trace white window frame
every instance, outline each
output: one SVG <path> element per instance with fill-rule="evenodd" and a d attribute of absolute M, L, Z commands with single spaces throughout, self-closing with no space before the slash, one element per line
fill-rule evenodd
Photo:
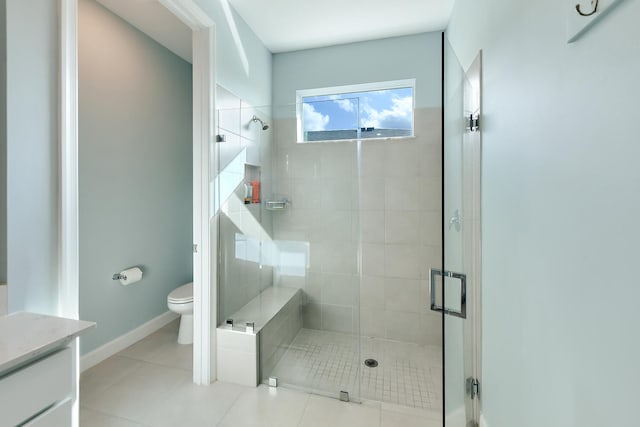
<path fill-rule="evenodd" d="M 378 140 L 401 139 L 411 138 L 415 137 L 415 109 L 416 87 L 416 78 L 408 79 L 339 86 L 298 90 L 296 92 L 296 109 L 297 143 L 316 143 L 331 142 L 354 141 L 363 140 L 363 138 L 326 140 L 322 141 L 305 141 L 303 129 L 303 99 L 307 97 L 317 96 L 340 95 L 350 93 L 367 92 L 407 88 L 412 88 L 411 136 L 386 137 L 374 138 L 364 138 L 364 140 Z"/>

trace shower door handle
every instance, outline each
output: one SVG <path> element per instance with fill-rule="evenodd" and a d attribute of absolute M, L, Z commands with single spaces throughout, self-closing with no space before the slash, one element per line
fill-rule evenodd
<path fill-rule="evenodd" d="M 430 309 L 433 311 L 442 312 L 446 314 L 465 319 L 467 311 L 466 306 L 466 274 L 452 272 L 435 269 L 430 269 Z M 440 275 L 443 279 L 443 294 L 446 283 L 447 283 L 445 279 L 448 278 L 456 279 L 460 280 L 460 311 L 445 307 L 446 303 L 446 299 L 443 298 L 443 305 L 438 305 L 437 302 L 436 277 Z"/>

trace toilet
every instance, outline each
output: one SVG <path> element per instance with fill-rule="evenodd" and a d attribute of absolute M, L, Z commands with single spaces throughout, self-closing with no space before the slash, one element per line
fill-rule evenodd
<path fill-rule="evenodd" d="M 193 283 L 191 282 L 174 289 L 168 296 L 167 301 L 168 308 L 173 312 L 181 315 L 178 338 L 178 344 L 193 344 Z"/>

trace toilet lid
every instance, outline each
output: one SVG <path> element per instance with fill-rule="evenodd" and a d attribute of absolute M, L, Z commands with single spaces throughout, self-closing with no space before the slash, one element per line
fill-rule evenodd
<path fill-rule="evenodd" d="M 168 302 L 175 303 L 184 303 L 193 302 L 193 283 L 191 282 L 177 288 L 170 293 L 168 297 Z"/>

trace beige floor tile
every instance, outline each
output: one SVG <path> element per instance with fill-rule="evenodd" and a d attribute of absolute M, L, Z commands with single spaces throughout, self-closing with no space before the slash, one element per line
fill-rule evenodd
<path fill-rule="evenodd" d="M 384 412 L 393 412 L 416 417 L 427 418 L 438 421 L 442 424 L 442 412 L 438 410 L 431 410 L 419 408 L 405 406 L 387 402 L 381 402 L 381 410 Z"/>
<path fill-rule="evenodd" d="M 128 357 L 133 359 L 157 364 L 174 368 L 187 370 L 191 371 L 193 364 L 193 345 L 182 345 L 177 343 L 179 320 L 178 319 L 125 349 L 117 355 Z"/>
<path fill-rule="evenodd" d="M 82 400 L 82 404 L 90 409 L 138 422 L 143 422 L 150 412 L 158 407 L 158 403 L 163 401 L 179 386 L 192 381 L 191 372 L 146 363 L 142 363 L 140 368 L 115 383 L 100 393 Z"/>
<path fill-rule="evenodd" d="M 176 342 L 178 325 L 176 321 L 82 374 L 80 394 L 81 414 L 81 426 L 100 427 L 196 427 L 205 426 L 236 427 L 343 427 L 375 427 L 412 426 L 437 427 L 441 425 L 440 412 L 407 407 L 379 401 L 366 401 L 362 404 L 347 403 L 280 387 L 275 389 L 264 386 L 253 388 L 218 382 L 209 386 L 197 386 L 192 383 L 192 346 L 181 346 Z M 368 349 L 375 352 L 383 363 L 400 351 L 404 359 L 424 361 L 436 377 L 441 371 L 439 353 L 423 347 L 368 348 L 365 344 L 363 355 Z M 308 339 L 315 344 L 323 340 L 315 336 Z M 331 342 L 341 342 L 335 337 L 324 337 Z M 297 337 L 304 341 L 305 335 Z"/>
<path fill-rule="evenodd" d="M 170 394 L 162 399 L 157 400 L 142 422 L 153 427 L 185 427 L 216 426 L 237 400 L 246 387 L 220 382 L 215 383 L 209 386 L 197 386 L 190 382 L 186 382 L 173 389 Z"/>
<path fill-rule="evenodd" d="M 402 413 L 386 411 L 382 411 L 382 427 L 442 427 L 442 421 L 440 420 Z"/>
<path fill-rule="evenodd" d="M 218 426 L 223 427 L 294 427 L 299 425 L 301 419 L 309 397 L 306 393 L 280 388 L 271 388 L 264 386 L 245 390 Z"/>
<path fill-rule="evenodd" d="M 80 407 L 80 414 L 79 423 L 81 427 L 142 427 L 142 425 L 128 420 L 103 414 L 84 407 Z"/>
<path fill-rule="evenodd" d="M 180 322 L 180 317 L 178 317 L 178 318 L 161 328 L 160 331 L 173 332 L 177 334 L 179 330 Z"/>
<path fill-rule="evenodd" d="M 82 373 L 80 377 L 80 404 L 84 404 L 84 402 L 100 395 L 106 389 L 126 377 L 130 375 L 142 366 L 141 362 L 129 358 L 121 357 L 116 355 L 106 360 Z"/>
<path fill-rule="evenodd" d="M 343 402 L 333 399 L 315 396 L 311 396 L 299 427 L 376 427 L 380 426 L 380 410 L 370 406 Z"/>

